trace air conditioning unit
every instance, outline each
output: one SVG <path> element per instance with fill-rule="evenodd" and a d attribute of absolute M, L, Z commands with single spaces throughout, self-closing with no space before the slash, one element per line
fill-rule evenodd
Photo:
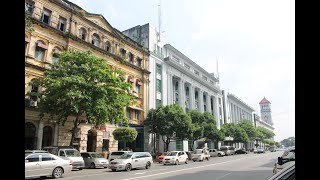
<path fill-rule="evenodd" d="M 30 106 L 32 107 L 36 107 L 37 105 L 37 101 L 31 100 L 30 101 Z"/>

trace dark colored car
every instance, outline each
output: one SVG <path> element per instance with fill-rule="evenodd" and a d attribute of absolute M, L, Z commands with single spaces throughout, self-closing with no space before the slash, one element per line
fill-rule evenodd
<path fill-rule="evenodd" d="M 236 154 L 249 154 L 247 153 L 249 152 L 242 149 L 238 149 L 240 150 L 236 150 L 235 153 Z"/>

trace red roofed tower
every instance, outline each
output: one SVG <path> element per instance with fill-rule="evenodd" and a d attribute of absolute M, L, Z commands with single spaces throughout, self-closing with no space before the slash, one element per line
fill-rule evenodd
<path fill-rule="evenodd" d="M 273 125 L 271 114 L 271 104 L 265 97 L 260 101 L 259 105 L 260 103 L 261 118 L 262 120 L 271 125 Z"/>

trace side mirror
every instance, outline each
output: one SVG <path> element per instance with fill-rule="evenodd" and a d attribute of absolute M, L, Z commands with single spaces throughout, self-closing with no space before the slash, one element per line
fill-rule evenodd
<path fill-rule="evenodd" d="M 278 164 L 281 165 L 283 164 L 283 160 L 282 157 L 278 157 Z"/>

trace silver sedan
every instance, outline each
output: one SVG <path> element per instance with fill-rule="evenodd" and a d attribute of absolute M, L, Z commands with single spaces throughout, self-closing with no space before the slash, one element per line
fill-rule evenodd
<path fill-rule="evenodd" d="M 50 176 L 54 178 L 60 178 L 64 174 L 70 173 L 72 169 L 72 163 L 70 160 L 66 160 L 59 157 L 55 155 L 48 153 L 33 153 L 31 154 L 26 154 L 25 157 L 25 178 L 43 176 Z"/>

